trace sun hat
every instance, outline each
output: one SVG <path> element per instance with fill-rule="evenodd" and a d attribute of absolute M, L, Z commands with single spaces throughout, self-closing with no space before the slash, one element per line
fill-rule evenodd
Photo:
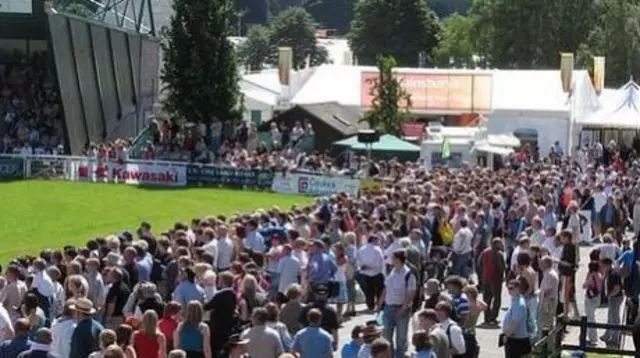
<path fill-rule="evenodd" d="M 85 314 L 92 315 L 96 313 L 96 311 L 93 305 L 92 301 L 86 298 L 78 298 L 72 306 L 70 306 L 71 309 L 77 312 L 83 313 Z"/>

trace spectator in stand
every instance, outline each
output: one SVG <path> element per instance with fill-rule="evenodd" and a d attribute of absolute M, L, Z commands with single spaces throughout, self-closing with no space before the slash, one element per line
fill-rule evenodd
<path fill-rule="evenodd" d="M 55 77 L 47 63 L 48 56 L 44 53 L 34 53 L 28 56 L 17 51 L 13 53 L 0 53 L 0 139 L 0 153 L 8 153 L 30 155 L 56 154 L 63 151 L 64 127 L 61 115 L 58 92 L 54 89 Z"/>

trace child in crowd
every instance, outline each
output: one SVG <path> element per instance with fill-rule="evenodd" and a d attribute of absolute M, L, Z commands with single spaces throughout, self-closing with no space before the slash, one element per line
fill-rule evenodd
<path fill-rule="evenodd" d="M 360 325 L 356 325 L 351 332 L 351 341 L 347 343 L 342 347 L 341 354 L 341 358 L 354 358 L 358 356 L 358 353 L 363 343 L 363 339 L 362 335 L 364 327 Z"/>
<path fill-rule="evenodd" d="M 168 355 L 168 358 L 186 358 L 186 352 L 182 350 L 178 349 L 173 349 L 175 350 L 171 350 Z"/>
<path fill-rule="evenodd" d="M 412 358 L 436 358 L 432 350 L 432 344 L 431 339 L 427 331 L 422 330 L 418 330 L 413 334 L 412 339 L 412 343 L 414 347 L 415 351 Z"/>

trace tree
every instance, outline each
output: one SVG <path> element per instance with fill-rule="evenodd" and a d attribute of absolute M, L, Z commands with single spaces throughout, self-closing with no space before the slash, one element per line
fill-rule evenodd
<path fill-rule="evenodd" d="M 162 47 L 164 56 L 164 65 L 161 76 L 167 95 L 164 105 L 165 110 L 172 115 L 175 120 L 184 120 L 188 122 L 198 122 L 211 123 L 214 118 L 233 121 L 241 119 L 239 80 L 234 51 L 232 45 L 227 38 L 231 33 L 230 22 L 233 16 L 233 8 L 228 0 L 213 1 L 205 0 L 191 0 L 172 2 L 173 14 L 168 28 L 163 29 Z"/>
<path fill-rule="evenodd" d="M 238 55 L 242 63 L 253 71 L 258 71 L 263 69 L 266 62 L 272 51 L 270 39 L 270 31 L 268 27 L 261 25 L 250 26 L 248 31 L 246 41 L 238 46 Z"/>
<path fill-rule="evenodd" d="M 443 29 L 441 39 L 437 46 L 433 49 L 432 56 L 435 64 L 440 67 L 466 67 L 470 68 L 475 67 L 476 61 L 474 58 L 476 54 L 476 46 L 473 40 L 473 34 L 475 22 L 473 17 L 469 16 L 463 16 L 456 13 L 443 20 Z"/>
<path fill-rule="evenodd" d="M 401 80 L 396 77 L 394 70 L 396 66 L 396 62 L 393 57 L 380 55 L 377 59 L 377 65 L 379 73 L 378 78 L 372 81 L 369 94 L 373 98 L 370 109 L 366 112 L 361 121 L 368 123 L 370 128 L 380 130 L 384 133 L 395 134 L 399 133 L 401 123 L 406 120 L 412 117 L 408 110 L 411 108 L 411 100 L 410 96 L 402 86 Z"/>
<path fill-rule="evenodd" d="M 476 54 L 485 59 L 492 67 L 528 69 L 535 68 L 558 68 L 558 52 L 575 52 L 581 44 L 585 42 L 595 19 L 594 0 L 576 0 L 572 1 L 556 0 L 547 0 L 524 2 L 520 0 L 475 0 L 468 14 L 474 18 L 472 38 L 476 45 Z"/>
<path fill-rule="evenodd" d="M 638 60 L 640 56 L 640 5 L 633 2 L 621 0 L 602 0 L 597 10 L 600 15 L 593 30 L 591 31 L 587 44 L 583 49 L 590 61 L 592 55 L 601 55 L 606 56 L 606 72 L 605 80 L 608 86 L 618 87 L 626 83 L 631 77 L 640 79 L 640 64 Z"/>
<path fill-rule="evenodd" d="M 293 68 L 298 69 L 303 68 L 308 61 L 312 64 L 318 65 L 327 61 L 327 53 L 318 47 L 315 31 L 316 24 L 310 14 L 303 7 L 289 7 L 278 14 L 271 24 L 270 28 L 272 52 L 271 50 L 270 62 L 274 64 L 277 62 L 277 47 L 291 47 L 293 51 Z"/>
<path fill-rule="evenodd" d="M 309 0 L 304 3 L 304 7 L 323 28 L 334 30 L 337 35 L 345 35 L 348 31 L 353 17 L 356 0 Z"/>
<path fill-rule="evenodd" d="M 414 67 L 419 64 L 420 53 L 428 55 L 437 44 L 441 28 L 439 21 L 434 12 L 429 9 L 425 0 L 359 0 L 356 4 L 354 17 L 348 37 L 350 45 L 360 64 L 367 65 L 374 65 L 378 55 L 394 56 L 399 66 Z"/>

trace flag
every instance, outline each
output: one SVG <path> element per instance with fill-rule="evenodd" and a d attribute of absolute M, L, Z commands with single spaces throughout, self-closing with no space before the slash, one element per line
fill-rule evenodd
<path fill-rule="evenodd" d="M 450 158 L 451 154 L 450 142 L 448 137 L 444 137 L 443 141 L 441 145 L 441 156 L 443 159 L 447 159 Z"/>

